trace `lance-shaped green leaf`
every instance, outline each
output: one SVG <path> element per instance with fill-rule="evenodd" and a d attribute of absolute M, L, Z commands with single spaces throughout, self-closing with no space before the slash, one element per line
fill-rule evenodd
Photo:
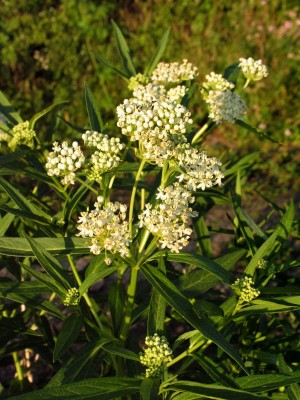
<path fill-rule="evenodd" d="M 79 291 L 81 295 L 86 292 L 88 288 L 102 279 L 116 271 L 119 267 L 118 265 L 116 266 L 107 266 L 106 264 L 102 264 L 102 268 L 95 272 L 88 275 L 87 277 L 82 283 L 79 288 Z"/>
<path fill-rule="evenodd" d="M 135 361 L 139 361 L 139 356 L 135 353 L 127 349 L 115 346 L 115 345 L 108 344 L 104 344 L 102 347 L 104 351 L 105 351 L 111 354 L 117 355 L 123 358 L 128 359 Z"/>
<path fill-rule="evenodd" d="M 235 278 L 233 274 L 225 269 L 220 265 L 216 262 L 206 257 L 190 252 L 183 251 L 179 253 L 173 253 L 169 251 L 161 251 L 154 255 L 151 259 L 157 259 L 163 255 L 165 255 L 168 261 L 179 262 L 196 266 L 217 276 L 223 283 L 230 284 L 234 281 Z"/>
<path fill-rule="evenodd" d="M 0 281 L 0 295 L 1 297 L 5 297 L 7 293 L 13 292 L 13 293 L 17 294 L 30 295 L 45 293 L 49 293 L 49 288 L 43 283 L 36 281 L 26 281 L 20 282 L 16 281 L 4 282 Z"/>
<path fill-rule="evenodd" d="M 125 39 L 120 29 L 117 24 L 113 21 L 112 21 L 114 33 L 114 35 L 116 42 L 118 53 L 120 57 L 123 68 L 126 74 L 127 78 L 129 78 L 136 75 L 136 71 L 131 58 L 129 48 Z"/>
<path fill-rule="evenodd" d="M 20 210 L 34 214 L 41 217 L 46 220 L 51 221 L 51 217 L 50 217 L 43 211 L 26 199 L 26 197 L 24 196 L 14 187 L 7 181 L 4 179 L 0 177 L 0 185 L 2 188 L 7 194 L 15 203 L 20 209 Z"/>
<path fill-rule="evenodd" d="M 16 216 L 12 213 L 8 212 L 7 214 L 0 219 L 0 237 L 3 237 L 6 232 L 12 223 L 15 217 Z"/>
<path fill-rule="evenodd" d="M 274 139 L 270 136 L 268 135 L 264 132 L 259 129 L 252 126 L 248 124 L 241 120 L 235 120 L 236 125 L 238 125 L 244 128 L 249 131 L 254 133 L 261 139 L 266 139 L 272 142 L 279 144 L 279 142 Z"/>
<path fill-rule="evenodd" d="M 61 299 L 64 299 L 66 295 L 66 290 L 60 283 L 55 281 L 56 280 L 52 278 L 45 274 L 35 270 L 34 268 L 24 263 L 20 263 L 20 264 L 23 268 L 25 270 L 38 281 L 48 287 L 49 291 L 52 292 L 56 293 Z"/>
<path fill-rule="evenodd" d="M 28 393 L 18 396 L 14 396 L 9 399 L 14 400 L 81 400 L 85 399 L 94 400 L 107 400 L 114 399 L 118 397 L 127 396 L 136 393 L 140 391 L 141 381 L 140 379 L 132 378 L 105 377 L 101 378 L 88 379 L 60 386 L 61 387 L 56 386 Z"/>
<path fill-rule="evenodd" d="M 291 384 L 300 382 L 300 373 L 299 371 L 293 372 L 288 375 L 282 374 L 271 374 L 251 375 L 244 377 L 236 378 L 236 383 L 242 388 L 250 392 L 262 392 L 276 389 L 282 386 L 286 386 Z"/>
<path fill-rule="evenodd" d="M 86 106 L 88 113 L 90 125 L 91 129 L 100 132 L 103 130 L 103 123 L 99 110 L 97 106 L 93 95 L 91 91 L 86 82 L 85 83 L 85 98 Z"/>
<path fill-rule="evenodd" d="M 151 284 L 181 316 L 195 328 L 199 330 L 205 337 L 211 340 L 222 349 L 231 357 L 246 371 L 247 371 L 240 356 L 237 352 L 224 338 L 215 328 L 209 319 L 203 318 L 199 318 L 198 314 L 194 310 L 191 303 L 189 301 L 166 276 L 159 270 L 149 265 L 143 265 L 141 268 L 142 273 Z"/>
<path fill-rule="evenodd" d="M 49 253 L 57 255 L 68 254 L 89 254 L 90 252 L 91 240 L 86 238 L 66 237 L 61 238 L 36 238 L 35 241 L 45 248 Z M 11 256 L 23 257 L 35 255 L 30 245 L 27 240 L 23 238 L 13 237 L 0 237 L 0 254 Z"/>
<path fill-rule="evenodd" d="M 294 206 L 293 202 L 291 202 L 285 213 L 279 222 L 278 225 L 271 236 L 264 242 L 255 254 L 246 268 L 245 273 L 249 275 L 253 275 L 258 264 L 258 263 L 262 258 L 267 256 L 273 251 L 275 243 L 277 239 L 281 240 L 281 241 L 285 239 L 290 231 L 291 230 L 294 217 Z"/>
<path fill-rule="evenodd" d="M 235 84 L 236 84 L 240 71 L 239 63 L 234 63 L 225 69 L 224 74 L 224 78 L 229 81 Z"/>
<path fill-rule="evenodd" d="M 252 301 L 250 305 L 241 309 L 236 315 L 237 317 L 242 316 L 260 314 L 270 314 L 274 313 L 287 312 L 300 309 L 300 296 L 286 296 L 284 297 L 272 297 L 272 300 L 264 299 L 257 299 Z"/>
<path fill-rule="evenodd" d="M 96 342 L 91 342 L 86 345 L 75 354 L 68 359 L 61 368 L 45 387 L 48 388 L 60 386 L 64 384 L 68 384 L 73 382 L 95 377 L 95 372 L 99 366 L 102 355 L 101 349 L 103 344 L 103 339 Z"/>
<path fill-rule="evenodd" d="M 300 398 L 300 388 L 298 384 L 297 383 L 293 383 L 288 386 L 287 391 L 289 398 L 289 400 L 299 400 Z M 279 372 L 283 374 L 288 374 L 292 372 L 292 370 L 286 363 L 282 354 L 280 354 L 278 358 L 279 364 Z"/>
<path fill-rule="evenodd" d="M 83 320 L 82 317 L 76 314 L 73 314 L 66 318 L 63 324 L 62 329 L 57 338 L 54 349 L 53 356 L 53 362 L 57 361 L 69 348 L 71 344 L 75 342 L 79 334 L 83 324 Z"/>
<path fill-rule="evenodd" d="M 11 104 L 7 98 L 1 90 L 0 91 L 0 114 L 3 114 L 5 118 L 10 124 L 10 126 L 13 126 L 23 121 L 19 113 L 15 111 Z"/>
<path fill-rule="evenodd" d="M 35 240 L 31 238 L 25 234 L 25 237 L 29 243 L 38 261 L 48 274 L 56 282 L 66 289 L 73 287 L 73 282 L 67 271 L 65 271 L 55 257 L 54 257 L 41 245 Z"/>
<path fill-rule="evenodd" d="M 109 306 L 111 314 L 111 318 L 114 332 L 117 337 L 122 324 L 124 315 L 124 308 L 126 301 L 126 290 L 124 284 L 119 280 L 113 283 L 110 287 L 108 296 Z"/>
<path fill-rule="evenodd" d="M 158 396 L 160 384 L 160 379 L 156 379 L 144 378 L 141 385 L 140 392 L 141 396 L 141 400 L 156 400 L 159 398 Z"/>
<path fill-rule="evenodd" d="M 41 118 L 50 112 L 55 110 L 59 110 L 65 105 L 69 103 L 68 101 L 66 101 L 62 102 L 56 103 L 50 106 L 36 114 L 30 119 L 29 123 L 29 127 L 32 129 L 34 129 L 35 123 Z"/>
<path fill-rule="evenodd" d="M 186 399 L 185 391 L 188 395 L 187 399 L 191 400 L 194 399 L 198 399 L 197 395 L 206 398 L 222 400 L 230 400 L 234 399 L 243 400 L 268 400 L 271 398 L 255 394 L 245 391 L 214 384 L 202 384 L 197 382 L 191 381 L 176 381 L 168 384 L 164 384 L 162 388 L 163 392 L 176 391 L 184 392 L 173 397 L 174 400 L 182 400 Z M 189 397 L 191 393 L 195 397 Z"/>
<path fill-rule="evenodd" d="M 127 78 L 127 74 L 126 74 L 120 70 L 111 65 L 110 63 L 101 56 L 98 54 L 94 52 L 95 58 L 101 63 L 108 68 L 112 70 L 119 75 L 124 78 Z"/>
<path fill-rule="evenodd" d="M 160 60 L 166 48 L 170 32 L 170 27 L 169 27 L 164 34 L 160 40 L 156 49 L 149 63 L 145 69 L 143 74 L 150 76 Z"/>
<path fill-rule="evenodd" d="M 147 326 L 147 336 L 151 336 L 155 333 L 164 330 L 165 312 L 166 306 L 166 301 L 164 297 L 154 288 L 153 289 L 149 307 L 148 319 Z M 166 271 L 165 262 L 162 256 L 159 260 L 159 268 L 165 275 Z"/>
<path fill-rule="evenodd" d="M 4 204 L 0 204 L 0 209 L 7 212 L 8 214 L 6 215 L 11 215 L 18 216 L 25 219 L 36 222 L 41 224 L 48 225 L 49 225 L 50 221 L 50 220 L 40 216 L 27 211 L 24 211 L 17 208 L 10 207 Z"/>
<path fill-rule="evenodd" d="M 88 190 L 88 187 L 84 185 L 81 185 L 77 190 L 75 193 L 65 204 L 63 212 L 64 212 L 64 217 L 65 221 L 69 221 L 69 220 L 77 205 L 81 199 L 85 194 Z"/>

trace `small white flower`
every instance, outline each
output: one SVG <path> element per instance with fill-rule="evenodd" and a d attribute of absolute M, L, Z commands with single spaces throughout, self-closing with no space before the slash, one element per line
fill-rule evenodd
<path fill-rule="evenodd" d="M 241 58 L 238 60 L 240 61 L 239 66 L 241 69 L 246 79 L 257 81 L 263 79 L 263 78 L 268 76 L 268 70 L 266 66 L 262 64 L 262 63 L 261 59 L 256 61 L 251 57 L 247 59 Z"/>
<path fill-rule="evenodd" d="M 169 346 L 167 339 L 163 336 L 158 336 L 156 333 L 152 336 L 146 337 L 145 342 L 147 348 L 144 349 L 144 353 L 140 353 L 140 362 L 147 367 L 146 372 L 146 378 L 159 378 L 163 372 L 166 364 L 172 360 L 172 351 Z"/>
<path fill-rule="evenodd" d="M 182 63 L 175 62 L 171 63 L 160 62 L 152 73 L 151 80 L 155 83 L 178 83 L 187 80 L 191 80 L 196 78 L 198 74 L 198 68 L 191 63 L 184 59 Z"/>
<path fill-rule="evenodd" d="M 206 99 L 209 109 L 209 118 L 210 118 L 217 123 L 219 123 L 224 120 L 231 123 L 235 123 L 235 120 L 242 120 L 247 110 L 247 106 L 244 100 L 240 95 L 235 93 L 230 90 L 222 91 L 216 91 L 210 90 Z"/>

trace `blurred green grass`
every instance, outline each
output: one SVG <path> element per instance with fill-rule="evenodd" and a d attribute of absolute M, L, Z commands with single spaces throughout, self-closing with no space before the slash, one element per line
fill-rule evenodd
<path fill-rule="evenodd" d="M 76 125 L 86 127 L 88 122 L 84 104 L 84 80 L 89 83 L 105 121 L 115 117 L 115 107 L 129 95 L 125 82 L 96 61 L 94 51 L 115 64 L 119 64 L 113 39 L 111 19 L 115 20 L 126 36 L 138 71 L 142 71 L 150 58 L 160 38 L 167 28 L 171 25 L 171 37 L 164 57 L 164 61 L 175 61 L 187 58 L 200 68 L 199 83 L 211 70 L 221 74 L 227 66 L 237 61 L 240 57 L 260 59 L 269 67 L 269 77 L 249 87 L 247 97 L 249 107 L 248 122 L 265 130 L 283 145 L 262 143 L 250 134 L 235 126 L 221 125 L 214 137 L 208 139 L 206 145 L 214 148 L 218 155 L 225 151 L 244 154 L 250 151 L 261 150 L 261 162 L 257 171 L 265 180 L 257 180 L 259 189 L 278 183 L 286 194 L 292 186 L 295 192 L 300 185 L 296 167 L 299 157 L 300 139 L 299 124 L 300 120 L 299 103 L 300 18 L 298 1 L 258 0 L 233 2 L 205 0 L 183 0 L 179 2 L 175 0 L 128 1 L 32 0 L 18 2 L 14 0 L 3 0 L 0 5 L 0 12 L 2 19 L 0 34 L 1 69 L 0 80 L 1 88 L 16 108 L 20 110 L 24 118 L 29 118 L 35 113 L 57 101 L 71 100 L 64 112 L 64 118 Z M 195 98 L 192 105 L 196 123 L 200 122 L 206 111 L 204 104 L 199 93 Z M 62 137 L 74 134 L 65 126 L 59 125 Z M 109 128 L 116 132 L 116 127 L 112 123 Z"/>

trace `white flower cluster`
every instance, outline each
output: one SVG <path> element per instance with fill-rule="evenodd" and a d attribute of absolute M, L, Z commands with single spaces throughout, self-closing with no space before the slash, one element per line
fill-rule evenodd
<path fill-rule="evenodd" d="M 244 100 L 240 95 L 235 93 L 230 90 L 224 91 L 210 91 L 206 99 L 209 109 L 209 118 L 210 118 L 217 123 L 219 123 L 223 120 L 231 123 L 235 123 L 235 120 L 241 120 L 245 114 L 247 109 L 247 106 Z"/>
<path fill-rule="evenodd" d="M 183 85 L 178 85 L 172 88 L 171 88 L 167 91 L 167 95 L 171 102 L 172 101 L 180 102 L 184 96 L 187 92 L 188 89 Z"/>
<path fill-rule="evenodd" d="M 10 149 L 15 150 L 16 146 L 22 144 L 32 148 L 33 145 L 33 140 L 36 136 L 36 134 L 34 130 L 29 128 L 30 124 L 29 121 L 25 121 L 15 125 L 12 129 L 12 137 L 9 142 L 8 140 L 8 145 Z"/>
<path fill-rule="evenodd" d="M 238 60 L 240 61 L 239 66 L 241 69 L 246 79 L 257 81 L 263 79 L 263 78 L 268 76 L 268 70 L 266 66 L 262 64 L 262 63 L 261 59 L 256 61 L 251 57 L 247 59 L 241 58 Z"/>
<path fill-rule="evenodd" d="M 162 85 L 158 85 L 153 83 L 149 83 L 145 86 L 141 85 L 136 86 L 133 90 L 133 94 L 134 98 L 138 100 L 140 102 L 152 102 L 160 99 L 164 99 L 166 96 L 166 90 L 164 86 Z"/>
<path fill-rule="evenodd" d="M 237 279 L 232 286 L 239 296 L 239 302 L 242 303 L 244 302 L 249 303 L 253 300 L 260 295 L 260 291 L 258 290 L 254 287 L 254 283 L 251 277 L 249 276 L 245 276 L 240 279 Z"/>
<path fill-rule="evenodd" d="M 152 336 L 146 337 L 145 342 L 147 347 L 144 351 L 144 353 L 140 353 L 140 362 L 147 367 L 146 372 L 146 378 L 159 378 L 163 372 L 166 364 L 172 360 L 172 351 L 169 346 L 167 339 L 163 336 L 158 336 L 156 333 Z"/>
<path fill-rule="evenodd" d="M 178 83 L 186 80 L 190 80 L 195 79 L 198 74 L 198 68 L 191 63 L 184 59 L 182 63 L 175 62 L 171 63 L 160 62 L 152 73 L 151 80 L 155 83 Z"/>
<path fill-rule="evenodd" d="M 187 143 L 182 145 L 178 145 L 176 150 L 176 161 L 181 169 L 182 170 L 182 174 L 178 176 L 179 182 L 184 182 L 187 189 L 191 191 L 195 191 L 200 188 L 200 189 L 204 190 L 215 185 L 221 185 L 221 181 L 224 176 L 220 170 L 221 162 L 217 159 L 213 157 L 212 158 L 208 157 L 206 152 L 199 152 L 198 149 L 192 147 Z"/>
<path fill-rule="evenodd" d="M 94 204 L 95 208 L 91 211 L 82 212 L 78 220 L 78 228 L 79 232 L 76 236 L 88 237 L 92 238 L 92 245 L 90 249 L 93 254 L 99 254 L 102 250 L 111 252 L 112 254 L 118 253 L 123 257 L 129 256 L 129 248 L 130 238 L 128 224 L 126 217 L 127 206 L 118 202 L 114 203 L 110 202 L 105 206 L 103 206 L 103 198 L 99 196 Z M 110 260 L 107 258 L 105 263 L 109 264 Z"/>
<path fill-rule="evenodd" d="M 50 176 L 61 176 L 64 178 L 60 181 L 64 185 L 70 184 L 74 184 L 75 175 L 75 171 L 81 167 L 85 160 L 83 153 L 77 141 L 74 141 L 70 147 L 69 147 L 67 142 L 63 142 L 60 146 L 58 142 L 53 142 L 53 152 L 50 152 L 47 158 L 47 162 L 45 166 L 47 170 L 47 174 Z"/>
<path fill-rule="evenodd" d="M 125 145 L 121 143 L 119 138 L 111 137 L 111 139 L 108 135 L 95 131 L 86 131 L 82 136 L 84 143 L 87 147 L 96 148 L 97 150 L 90 156 L 89 162 L 87 166 L 86 171 L 87 178 L 93 180 L 97 181 L 101 181 L 103 173 L 112 169 L 116 168 L 119 164 L 121 160 L 118 155 Z"/>
<path fill-rule="evenodd" d="M 156 130 L 157 135 L 161 136 L 161 138 L 165 138 L 169 134 L 173 134 L 177 135 L 186 133 L 186 125 L 192 123 L 191 115 L 189 111 L 182 105 L 172 101 L 167 98 L 163 100 L 158 100 L 151 102 L 140 102 L 135 99 L 125 99 L 123 103 L 117 107 L 117 111 L 118 119 L 117 126 L 121 128 L 123 134 L 131 136 L 131 140 L 140 140 L 142 136 L 152 131 Z"/>
<path fill-rule="evenodd" d="M 146 204 L 142 214 L 139 215 L 139 227 L 146 227 L 154 236 L 158 236 L 161 248 L 167 248 L 171 250 L 171 252 L 178 252 L 184 247 L 188 245 L 190 236 L 192 233 L 190 226 L 192 222 L 191 218 L 195 217 L 199 214 L 188 206 L 194 202 L 194 197 L 191 196 L 191 192 L 181 187 L 178 182 L 177 182 L 172 185 L 164 188 L 159 187 L 156 199 L 161 202 L 153 207 L 151 204 Z"/>
<path fill-rule="evenodd" d="M 205 99 L 211 90 L 214 91 L 224 91 L 233 89 L 235 86 L 233 83 L 227 80 L 220 74 L 216 74 L 215 72 L 212 72 L 208 75 L 205 76 L 206 80 L 203 84 L 204 91 L 203 89 L 202 92 L 203 95 Z"/>
<path fill-rule="evenodd" d="M 78 289 L 74 287 L 70 289 L 69 289 L 63 302 L 64 305 L 67 306 L 71 306 L 78 305 L 80 301 L 80 294 Z"/>

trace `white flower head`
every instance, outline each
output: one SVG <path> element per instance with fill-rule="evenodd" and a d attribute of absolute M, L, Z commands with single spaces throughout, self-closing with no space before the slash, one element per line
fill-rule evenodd
<path fill-rule="evenodd" d="M 58 176 L 63 177 L 61 181 L 63 185 L 74 184 L 75 172 L 84 164 L 85 158 L 81 149 L 77 141 L 74 141 L 70 147 L 67 142 L 63 142 L 60 146 L 58 142 L 53 142 L 53 152 L 50 152 L 47 158 L 47 162 L 45 166 L 47 170 L 47 174 L 50 176 Z"/>
<path fill-rule="evenodd" d="M 94 205 L 96 208 L 91 211 L 82 212 L 78 220 L 78 227 L 79 233 L 76 235 L 88 238 L 92 238 L 92 245 L 90 249 L 93 254 L 99 254 L 103 251 L 112 253 L 113 254 L 118 253 L 123 257 L 129 256 L 129 251 L 130 237 L 128 223 L 129 222 L 125 221 L 126 217 L 127 206 L 118 202 L 113 203 L 109 202 L 105 207 L 103 204 L 103 198 L 98 198 Z M 106 256 L 107 259 L 110 258 Z"/>
<path fill-rule="evenodd" d="M 246 79 L 257 81 L 262 79 L 268 76 L 268 71 L 267 67 L 263 64 L 261 60 L 256 61 L 251 57 L 247 59 L 243 58 L 238 59 L 240 61 L 239 65 Z"/>
<path fill-rule="evenodd" d="M 171 252 L 178 252 L 184 247 L 188 245 L 192 230 L 190 226 L 192 223 L 192 218 L 198 216 L 197 212 L 192 210 L 190 206 L 194 201 L 194 197 L 192 197 L 191 192 L 180 186 L 178 182 L 176 182 L 172 185 L 164 188 L 159 187 L 156 197 L 159 202 L 154 207 L 150 204 L 146 204 L 145 208 L 139 216 L 139 227 L 146 227 L 153 235 L 158 237 L 161 248 L 167 248 L 171 250 Z"/>
<path fill-rule="evenodd" d="M 152 73 L 151 79 L 155 83 L 164 83 L 162 84 L 171 83 L 179 83 L 183 81 L 195 79 L 198 74 L 198 68 L 191 63 L 186 59 L 184 59 L 181 64 L 177 62 L 171 63 L 160 62 Z"/>
<path fill-rule="evenodd" d="M 233 83 L 225 79 L 221 74 L 217 74 L 213 72 L 212 72 L 208 75 L 205 76 L 206 80 L 203 84 L 203 88 L 201 92 L 205 100 L 207 98 L 208 94 L 211 90 L 214 91 L 224 91 L 233 89 L 235 86 Z"/>
<path fill-rule="evenodd" d="M 210 90 L 205 102 L 208 104 L 209 112 L 209 118 L 218 123 L 222 122 L 223 120 L 231 123 L 235 123 L 235 120 L 239 120 L 243 119 L 244 115 L 246 114 L 247 108 L 246 102 L 244 100 L 240 95 L 235 93 L 230 90 L 222 91 L 216 91 Z"/>

